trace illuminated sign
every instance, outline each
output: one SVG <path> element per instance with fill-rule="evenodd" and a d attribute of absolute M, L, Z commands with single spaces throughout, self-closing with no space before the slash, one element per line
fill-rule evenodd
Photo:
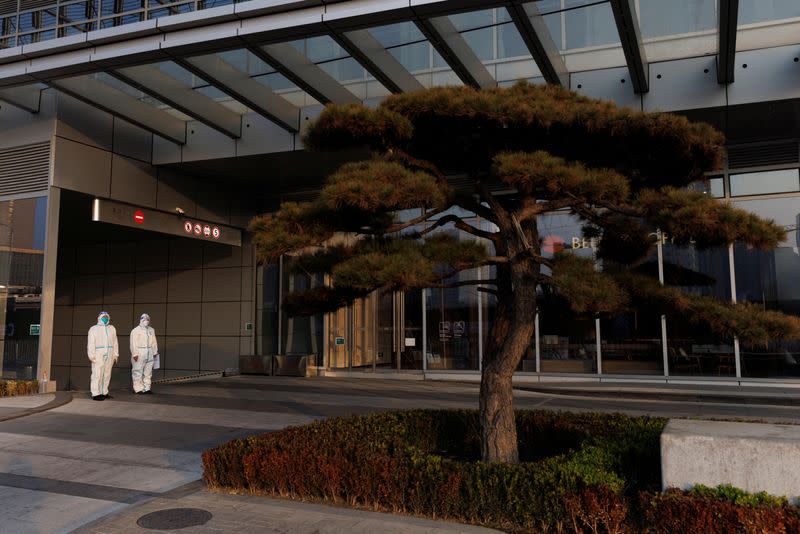
<path fill-rule="evenodd" d="M 94 199 L 92 211 L 92 221 L 101 222 L 195 239 L 205 240 L 235 246 L 241 246 L 242 233 L 240 229 L 210 222 L 191 219 L 181 215 L 133 206 L 128 204 L 102 199 Z"/>

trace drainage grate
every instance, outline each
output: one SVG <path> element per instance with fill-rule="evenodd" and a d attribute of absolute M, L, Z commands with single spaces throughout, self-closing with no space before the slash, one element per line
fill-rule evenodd
<path fill-rule="evenodd" d="M 205 510 L 194 508 L 174 508 L 154 512 L 144 515 L 137 520 L 137 525 L 143 528 L 154 530 L 174 530 L 203 525 L 209 521 L 212 517 L 211 513 Z"/>

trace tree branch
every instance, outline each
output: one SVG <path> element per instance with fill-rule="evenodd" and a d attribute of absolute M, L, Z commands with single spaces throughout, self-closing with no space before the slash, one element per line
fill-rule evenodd
<path fill-rule="evenodd" d="M 510 258 L 503 256 L 491 256 L 486 258 L 482 265 L 489 265 L 506 264 L 510 262 Z"/>
<path fill-rule="evenodd" d="M 497 216 L 491 209 L 485 206 L 471 197 L 462 196 L 454 201 L 455 205 L 465 209 L 474 213 L 478 216 L 484 219 L 496 224 Z"/>
<path fill-rule="evenodd" d="M 432 226 L 418 233 L 420 237 L 428 234 L 437 228 L 445 225 L 449 223 L 454 223 L 455 227 L 472 235 L 490 240 L 495 243 L 499 238 L 499 233 L 495 232 L 490 232 L 478 229 L 464 221 L 458 216 L 450 214 L 436 220 Z"/>
<path fill-rule="evenodd" d="M 395 233 L 403 230 L 425 221 L 432 217 L 449 209 L 449 207 L 444 208 L 439 208 L 428 211 L 417 217 L 408 221 L 401 223 L 397 223 L 388 227 L 383 233 Z"/>
<path fill-rule="evenodd" d="M 511 232 L 514 227 L 508 212 L 496 199 L 483 181 L 478 181 L 476 184 L 476 188 L 483 200 L 489 204 L 491 210 L 494 214 L 496 220 L 493 221 L 499 228 L 502 233 Z M 498 242 L 496 242 L 496 248 L 497 246 Z"/>
<path fill-rule="evenodd" d="M 496 285 L 498 280 L 494 279 L 488 279 L 486 280 L 467 280 L 450 283 L 442 284 L 436 284 L 428 286 L 429 288 L 442 289 L 456 288 L 465 286 L 476 285 L 485 285 L 483 284 Z"/>

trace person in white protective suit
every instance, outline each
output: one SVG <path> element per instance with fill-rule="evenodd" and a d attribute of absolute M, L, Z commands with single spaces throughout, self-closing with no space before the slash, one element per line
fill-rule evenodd
<path fill-rule="evenodd" d="M 134 392 L 138 394 L 151 394 L 151 384 L 154 361 L 158 354 L 158 350 L 156 338 L 154 330 L 150 325 L 150 316 L 146 313 L 141 315 L 139 325 L 132 330 L 130 334 L 130 348 L 132 359 L 132 379 Z"/>
<path fill-rule="evenodd" d="M 97 324 L 91 327 L 88 333 L 87 348 L 88 359 L 90 360 L 92 369 L 91 378 L 91 392 L 93 400 L 101 401 L 111 397 L 108 393 L 108 388 L 111 376 L 112 369 L 119 356 L 119 347 L 115 327 L 110 324 L 110 315 L 104 311 L 98 315 Z"/>

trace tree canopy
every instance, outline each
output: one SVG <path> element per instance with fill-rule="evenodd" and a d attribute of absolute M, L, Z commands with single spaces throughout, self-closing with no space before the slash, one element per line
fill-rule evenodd
<path fill-rule="evenodd" d="M 438 88 L 416 93 L 390 96 L 375 109 L 360 105 L 328 106 L 305 136 L 306 145 L 315 151 L 369 147 L 375 155 L 369 160 L 346 164 L 327 179 L 316 202 L 282 204 L 280 211 L 255 219 L 251 225 L 262 261 L 274 261 L 283 254 L 300 252 L 314 256 L 313 268 L 331 275 L 332 287 L 290 297 L 287 305 L 293 313 L 308 314 L 331 310 L 379 288 L 409 289 L 435 286 L 456 272 L 482 265 L 497 265 L 528 257 L 551 272 L 537 274 L 535 284 L 553 286 L 577 313 L 615 313 L 635 304 L 657 305 L 666 311 L 684 314 L 690 309 L 717 335 L 755 342 L 800 335 L 800 326 L 794 318 L 777 314 L 766 329 L 752 328 L 767 318 L 757 307 L 694 296 L 652 282 L 652 276 L 631 274 L 653 251 L 656 231 L 669 235 L 673 244 L 706 248 L 738 242 L 768 251 L 786 237 L 782 227 L 697 191 L 684 188 L 721 165 L 724 154 L 724 137 L 712 127 L 673 114 L 636 112 L 582 96 L 559 87 L 521 83 L 506 89 Z M 584 235 L 598 239 L 597 256 L 607 264 L 599 272 L 590 261 L 569 255 L 546 259 L 526 226 L 536 224 L 536 217 L 554 210 L 567 210 L 585 222 Z M 497 231 L 482 230 L 445 211 L 456 205 L 495 224 Z M 481 238 L 488 246 L 427 234 L 448 225 Z M 447 175 L 467 175 L 474 183 L 474 191 L 457 191 L 448 184 Z M 511 199 L 495 199 L 489 189 L 495 182 L 519 192 Z M 526 240 L 523 250 L 509 250 L 504 236 L 510 232 Z M 360 236 L 346 245 L 330 246 L 334 235 L 341 232 Z M 419 216 L 401 222 L 398 211 L 419 209 Z M 410 234 L 406 231 L 428 222 L 427 230 Z"/>
<path fill-rule="evenodd" d="M 262 261 L 273 261 L 285 254 L 294 254 L 299 268 L 329 275 L 330 284 L 289 296 L 283 306 L 291 314 L 310 314 L 339 308 L 378 289 L 403 290 L 474 285 L 497 295 L 495 311 L 483 358 L 480 405 L 484 460 L 517 461 L 517 450 L 511 377 L 533 338 L 538 302 L 545 294 L 562 300 L 578 315 L 610 315 L 638 307 L 677 314 L 723 338 L 762 343 L 785 337 L 800 337 L 800 319 L 745 303 L 735 304 L 693 294 L 670 282 L 706 284 L 704 277 L 677 266 L 664 266 L 664 284 L 648 258 L 665 233 L 675 245 L 692 245 L 700 249 L 737 242 L 768 251 L 786 238 L 783 227 L 686 187 L 723 163 L 724 137 L 712 127 L 673 114 L 637 112 L 582 96 L 560 87 L 520 83 L 512 87 L 478 91 L 469 87 L 441 88 L 390 96 L 374 109 L 361 105 L 330 105 L 310 127 L 304 139 L 308 149 L 332 151 L 368 147 L 371 159 L 346 164 L 327 178 L 316 201 L 284 204 L 277 212 L 256 218 L 250 226 Z M 545 254 L 538 220 L 552 212 L 568 213 L 582 222 L 584 236 L 597 242 L 596 258 L 590 259 L 566 252 Z M 453 281 L 453 274 L 480 266 L 493 266 L 491 279 Z M 476 238 L 468 242 L 437 230 L 454 228 Z M 451 187 L 453 177 L 467 187 Z M 491 224 L 475 224 L 476 217 Z"/>

